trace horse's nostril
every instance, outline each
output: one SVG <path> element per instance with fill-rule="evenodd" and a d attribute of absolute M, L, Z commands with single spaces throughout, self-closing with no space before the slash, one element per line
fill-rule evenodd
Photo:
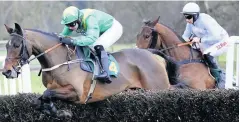
<path fill-rule="evenodd" d="M 7 70 L 7 71 L 2 72 L 3 75 L 8 76 L 10 73 L 11 75 L 11 70 Z"/>

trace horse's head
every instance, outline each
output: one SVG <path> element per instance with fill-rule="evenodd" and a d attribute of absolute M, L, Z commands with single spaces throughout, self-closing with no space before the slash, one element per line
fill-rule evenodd
<path fill-rule="evenodd" d="M 20 73 L 19 71 L 21 67 L 22 66 L 27 63 L 28 63 L 28 60 L 31 55 L 31 50 L 30 46 L 26 40 L 23 34 L 23 30 L 21 28 L 19 24 L 15 23 L 15 29 L 11 28 L 6 25 L 5 26 L 7 31 L 10 35 L 10 40 L 6 43 L 7 56 L 6 56 L 4 68 L 2 74 L 6 76 L 6 78 L 17 78 L 19 73 Z"/>
<path fill-rule="evenodd" d="M 146 20 L 142 21 L 144 22 L 144 26 L 142 26 L 142 30 L 140 32 L 137 36 L 136 46 L 139 48 L 145 48 L 143 49 L 150 48 L 155 48 L 157 45 L 159 37 L 160 38 L 157 31 L 156 31 L 155 27 L 159 20 L 160 16 L 155 20 L 154 21 Z"/>

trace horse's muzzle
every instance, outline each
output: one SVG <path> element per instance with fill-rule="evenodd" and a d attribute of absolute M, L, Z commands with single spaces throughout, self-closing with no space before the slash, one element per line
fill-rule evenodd
<path fill-rule="evenodd" d="M 17 72 L 13 69 L 11 70 L 5 70 L 1 73 L 7 78 L 12 78 L 10 79 L 17 78 L 19 73 Z"/>

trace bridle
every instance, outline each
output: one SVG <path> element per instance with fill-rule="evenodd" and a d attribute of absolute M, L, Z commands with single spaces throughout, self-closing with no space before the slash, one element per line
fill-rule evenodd
<path fill-rule="evenodd" d="M 144 26 L 141 28 L 150 28 L 152 31 L 151 35 L 151 39 L 149 43 L 147 48 L 155 48 L 157 44 L 158 36 L 158 32 L 155 30 L 156 29 L 148 26 Z"/>
<path fill-rule="evenodd" d="M 27 43 L 26 38 L 16 33 L 12 33 L 12 34 L 9 35 L 12 36 L 17 36 L 21 38 L 22 38 L 21 49 L 19 55 L 20 56 L 14 57 L 6 57 L 7 60 L 12 59 L 17 59 L 18 64 L 16 65 L 18 66 L 12 66 L 15 71 L 19 74 L 20 73 L 19 71 L 23 65 L 24 65 L 31 62 L 32 61 L 37 58 L 45 54 L 58 47 L 63 44 L 61 43 L 57 43 L 59 44 L 55 45 L 52 47 L 46 50 L 40 54 L 31 59 L 29 59 L 30 57 L 30 55 L 28 51 L 26 43 Z"/>
<path fill-rule="evenodd" d="M 144 26 L 141 28 L 148 28 L 152 30 L 151 36 L 152 34 L 151 39 L 149 43 L 147 48 L 155 48 L 157 44 L 158 39 L 158 35 L 159 33 L 155 30 L 157 29 L 148 26 Z M 189 44 L 193 44 L 193 42 L 187 42 L 185 43 L 175 44 L 169 47 L 159 50 L 161 52 L 175 48 L 182 46 L 189 45 Z"/>
<path fill-rule="evenodd" d="M 151 39 L 149 43 L 147 48 L 154 49 L 156 47 L 158 39 L 158 35 L 159 33 L 155 30 L 157 29 L 148 26 L 144 26 L 141 28 L 150 28 L 152 30 L 152 34 Z M 189 41 L 191 42 L 186 42 L 177 44 L 173 44 L 172 46 L 158 50 L 160 53 L 164 54 L 169 57 L 169 56 L 164 53 L 164 51 L 176 48 L 183 46 L 185 46 L 190 44 L 194 44 L 196 43 Z M 190 48 L 190 59 L 179 61 L 178 60 L 178 64 L 185 64 L 193 62 L 201 63 L 205 62 L 201 59 L 192 59 L 193 57 L 193 50 L 194 49 Z M 188 38 L 190 38 L 194 35 L 190 35 L 192 36 Z"/>
<path fill-rule="evenodd" d="M 10 34 L 10 36 L 16 36 L 22 38 L 21 46 L 22 44 L 21 49 L 19 55 L 16 57 L 6 57 L 6 60 L 16 59 L 18 63 L 17 66 L 12 66 L 15 71 L 19 74 L 19 71 L 22 66 L 27 63 L 28 63 L 28 58 L 30 57 L 26 44 L 26 39 L 22 36 L 18 34 L 14 33 Z"/>

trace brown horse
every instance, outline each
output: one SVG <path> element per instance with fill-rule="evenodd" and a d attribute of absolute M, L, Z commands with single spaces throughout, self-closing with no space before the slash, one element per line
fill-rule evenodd
<path fill-rule="evenodd" d="M 175 61 L 177 61 L 180 66 L 179 70 L 180 74 L 180 79 L 182 79 L 184 83 L 185 84 L 191 88 L 198 89 L 204 89 L 215 88 L 215 81 L 214 79 L 209 73 L 208 67 L 203 63 L 202 55 L 199 51 L 192 48 L 191 48 L 189 44 L 187 45 L 184 44 L 185 41 L 178 35 L 172 30 L 166 26 L 162 24 L 158 23 L 160 17 L 157 18 L 157 19 L 151 22 L 152 21 L 145 21 L 141 31 L 137 36 L 136 47 L 141 48 L 148 49 L 146 48 L 154 49 L 158 49 L 165 54 L 172 57 Z"/>
<path fill-rule="evenodd" d="M 170 62 L 161 57 L 157 57 L 149 51 L 142 49 L 125 49 L 111 54 L 118 62 L 120 70 L 117 78 L 111 78 L 112 82 L 111 84 L 107 84 L 100 82 L 95 83 L 95 86 L 92 87 L 93 82 L 92 81 L 93 74 L 85 71 L 80 68 L 80 62 L 72 63 L 68 71 L 69 65 L 63 65 L 49 71 L 42 72 L 42 82 L 47 89 L 38 100 L 40 108 L 47 108 L 48 113 L 55 115 L 57 111 L 50 100 L 55 99 L 59 99 L 82 104 L 94 102 L 103 100 L 113 95 L 130 88 L 157 89 L 168 89 L 171 87 L 168 75 L 172 77 L 177 74 L 173 69 L 175 69 L 177 65 Z M 5 25 L 7 30 L 10 35 L 10 41 L 6 44 L 7 54 L 3 74 L 8 78 L 16 78 L 20 67 L 29 61 L 30 56 L 33 55 L 39 60 L 42 69 L 50 68 L 68 61 L 68 47 L 59 43 L 59 37 L 55 34 L 46 33 L 38 30 L 28 29 L 22 30 L 19 24 L 15 23 L 15 30 Z M 72 60 L 78 59 L 76 55 L 71 55 Z M 167 72 L 166 67 L 172 71 L 173 72 Z M 92 94 L 90 97 L 88 93 Z"/>

